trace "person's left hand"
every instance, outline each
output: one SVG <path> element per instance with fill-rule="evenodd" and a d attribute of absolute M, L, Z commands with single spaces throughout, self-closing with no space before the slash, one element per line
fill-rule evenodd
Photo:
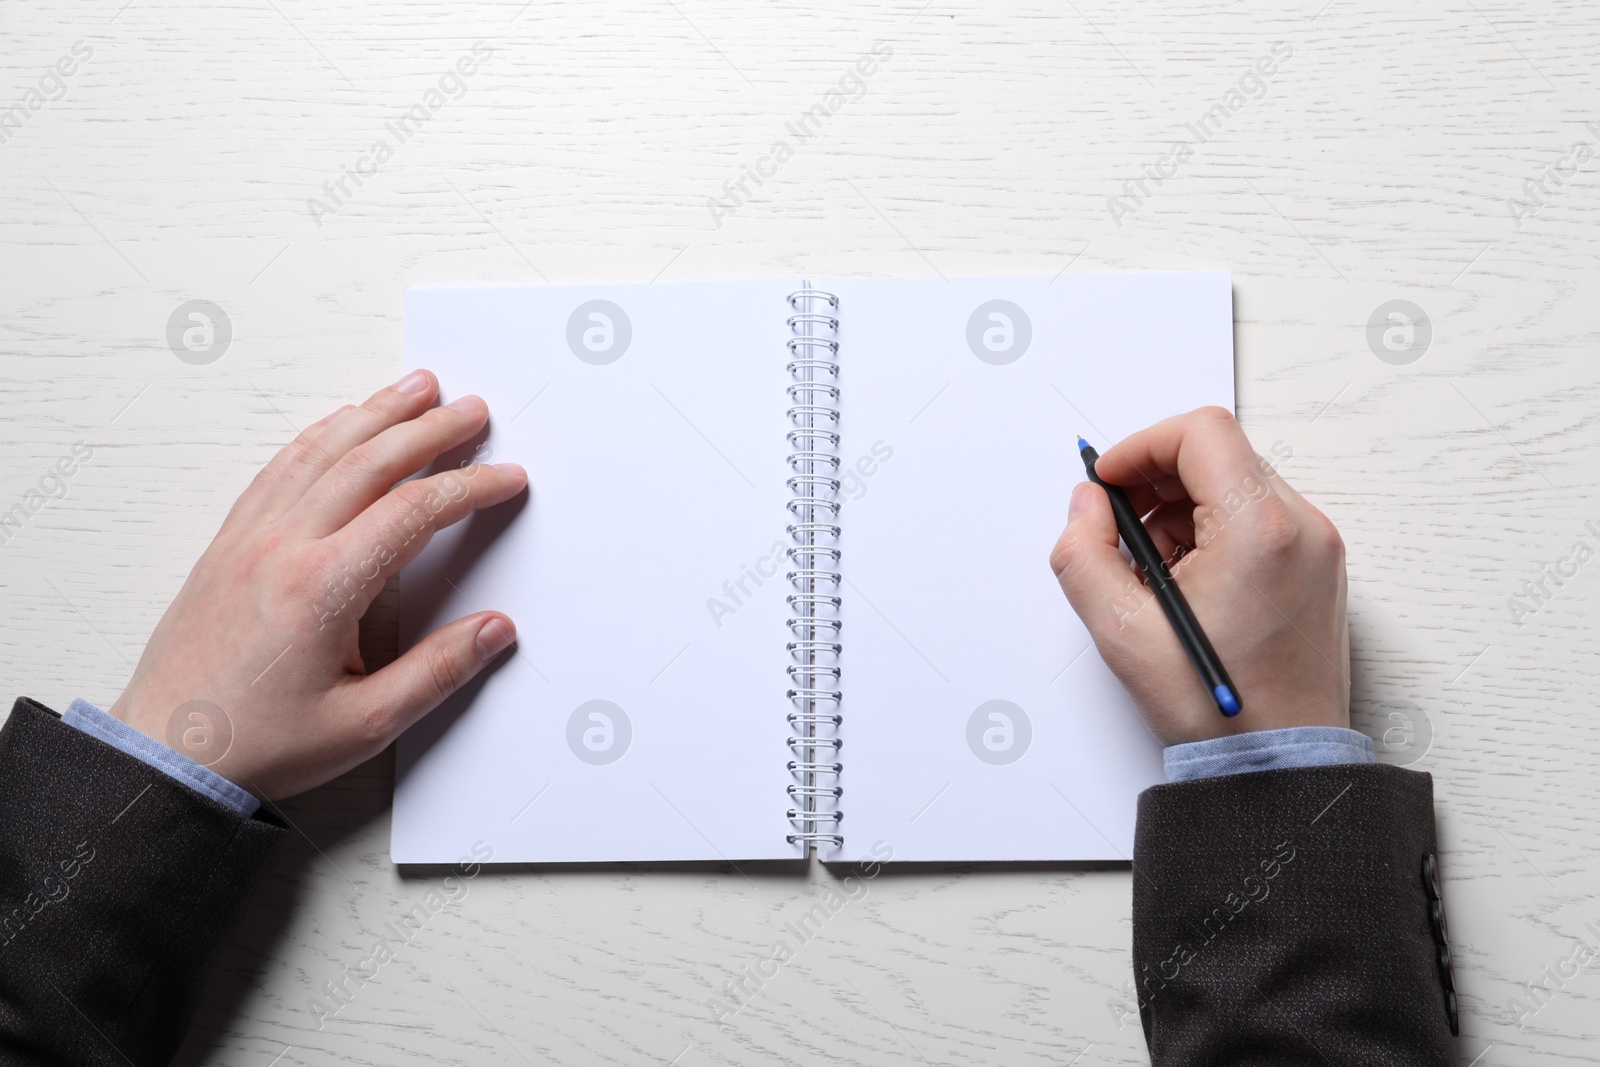
<path fill-rule="evenodd" d="M 518 464 L 476 465 L 402 483 L 478 433 L 489 417 L 483 400 L 471 396 L 434 408 L 438 382 L 420 369 L 356 407 L 344 407 L 301 434 L 262 470 L 238 501 L 157 626 L 112 714 L 265 799 L 285 797 L 320 785 L 376 754 L 512 644 L 516 630 L 503 613 L 479 612 L 445 625 L 382 670 L 368 675 L 358 648 L 358 622 L 391 575 L 417 556 L 436 531 L 520 493 L 528 478 Z"/>

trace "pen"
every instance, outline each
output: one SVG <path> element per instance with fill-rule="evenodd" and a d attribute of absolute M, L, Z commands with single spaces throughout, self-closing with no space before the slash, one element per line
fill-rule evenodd
<path fill-rule="evenodd" d="M 1161 556 L 1123 490 L 1102 480 L 1094 468 L 1100 454 L 1080 436 L 1078 446 L 1090 480 L 1104 489 L 1110 501 L 1120 536 L 1146 577 L 1149 585 L 1201 680 L 1224 716 L 1236 716 L 1243 707 L 1234 685 Z"/>

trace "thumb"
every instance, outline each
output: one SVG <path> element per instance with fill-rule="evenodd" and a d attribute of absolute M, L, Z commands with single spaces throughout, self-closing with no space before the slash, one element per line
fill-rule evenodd
<path fill-rule="evenodd" d="M 1134 576 L 1127 561 L 1119 550 L 1119 536 L 1110 502 L 1103 488 L 1089 481 L 1077 484 L 1070 499 L 1068 524 L 1051 553 L 1051 565 L 1071 605 L 1094 637 L 1121 625 L 1121 620 L 1139 610 L 1152 595 Z"/>
<path fill-rule="evenodd" d="M 402 656 L 358 684 L 364 689 L 367 704 L 385 709 L 390 740 L 432 710 L 469 681 L 513 643 L 517 632 L 509 617 L 496 612 L 483 612 L 448 623 L 430 634 Z"/>

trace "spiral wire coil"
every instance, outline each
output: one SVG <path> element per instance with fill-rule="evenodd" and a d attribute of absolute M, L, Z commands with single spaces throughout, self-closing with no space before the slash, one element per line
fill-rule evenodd
<path fill-rule="evenodd" d="M 786 597 L 790 610 L 789 677 L 791 773 L 788 842 L 812 851 L 844 845 L 837 828 L 841 820 L 840 752 L 840 609 L 839 534 L 840 488 L 838 354 L 838 296 L 807 287 L 790 294 L 788 419 L 790 513 L 787 581 L 793 591 Z"/>

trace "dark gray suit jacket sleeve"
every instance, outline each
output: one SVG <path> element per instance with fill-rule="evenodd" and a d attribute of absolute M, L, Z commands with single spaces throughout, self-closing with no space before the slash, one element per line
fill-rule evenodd
<path fill-rule="evenodd" d="M 1186 1065 L 1445 1065 L 1456 1063 L 1448 1016 L 1446 985 L 1453 981 L 1438 942 L 1447 934 L 1424 869 L 1436 849 L 1431 776 L 1384 765 L 1349 765 L 1256 772 L 1153 787 L 1140 797 L 1134 859 L 1134 964 L 1140 1014 L 1154 1067 Z"/>
<path fill-rule="evenodd" d="M 286 830 L 269 816 L 241 817 L 146 764 L 61 722 L 54 712 L 26 698 L 18 700 L 0 735 L 0 1062 L 7 1064 L 153 1065 L 167 1063 L 177 1049 L 195 1005 L 206 963 L 235 920 L 257 874 Z"/>

